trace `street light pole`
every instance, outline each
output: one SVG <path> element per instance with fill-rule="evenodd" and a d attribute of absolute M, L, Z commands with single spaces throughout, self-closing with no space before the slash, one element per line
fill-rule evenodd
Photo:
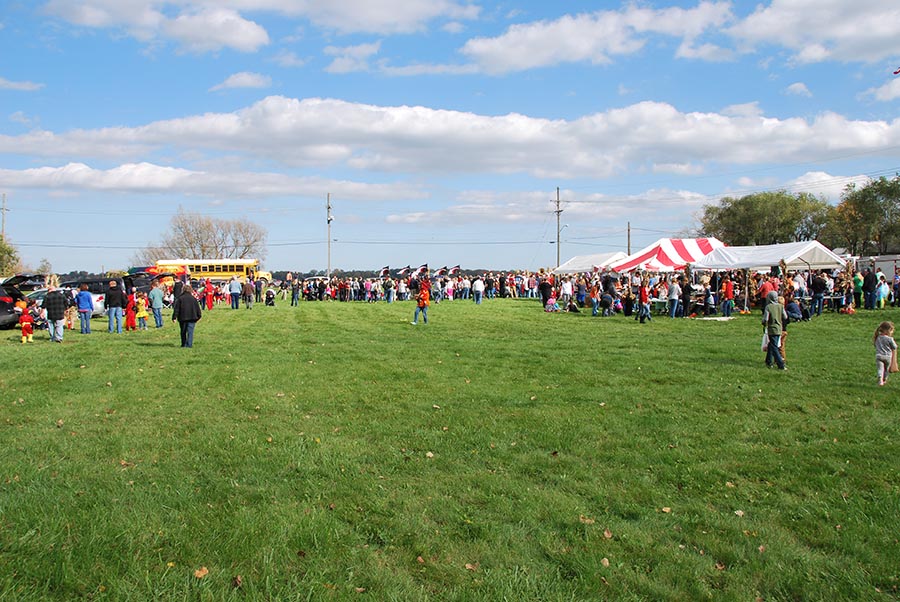
<path fill-rule="evenodd" d="M 330 192 L 327 195 L 327 203 L 326 207 L 327 211 L 327 277 L 329 284 L 331 277 L 331 224 L 333 220 L 333 217 L 331 213 L 331 209 Z"/>

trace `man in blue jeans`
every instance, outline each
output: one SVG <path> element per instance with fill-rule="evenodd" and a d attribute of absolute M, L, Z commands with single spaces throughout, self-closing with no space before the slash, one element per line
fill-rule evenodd
<path fill-rule="evenodd" d="M 231 309 L 239 309 L 240 298 L 242 291 L 242 284 L 235 275 L 233 276 L 228 288 L 231 302 Z"/>
<path fill-rule="evenodd" d="M 127 303 L 127 297 L 125 293 L 117 284 L 116 280 L 111 280 L 105 295 L 104 305 L 107 311 L 108 317 L 108 329 L 109 333 L 113 333 L 115 323 L 115 332 L 120 335 L 122 331 L 122 325 L 123 311 Z"/>
<path fill-rule="evenodd" d="M 148 299 L 150 303 L 150 307 L 154 317 L 156 328 L 160 328 L 163 326 L 162 313 L 164 295 L 158 280 L 153 280 L 150 291 L 148 294 Z"/>

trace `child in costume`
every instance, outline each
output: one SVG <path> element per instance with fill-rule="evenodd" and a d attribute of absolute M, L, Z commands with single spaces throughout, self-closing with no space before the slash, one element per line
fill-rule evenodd
<path fill-rule="evenodd" d="M 22 343 L 33 342 L 34 319 L 31 313 L 28 309 L 24 309 L 21 314 L 18 322 L 21 327 L 21 331 Z"/>
<path fill-rule="evenodd" d="M 142 292 L 138 292 L 135 297 L 135 301 L 136 309 L 135 316 L 137 320 L 139 330 L 147 330 L 147 321 L 149 314 L 147 307 L 147 298 L 146 294 Z"/>

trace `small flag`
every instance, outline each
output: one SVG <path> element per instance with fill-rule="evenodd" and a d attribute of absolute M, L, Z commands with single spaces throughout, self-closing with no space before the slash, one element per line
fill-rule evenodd
<path fill-rule="evenodd" d="M 423 275 L 427 275 L 428 269 L 428 264 L 426 263 L 427 264 L 423 264 L 418 268 L 416 269 L 413 275 L 413 277 L 419 277 Z"/>
<path fill-rule="evenodd" d="M 455 275 L 459 273 L 461 268 L 459 264 L 457 264 L 457 265 L 449 269 L 449 274 L 451 275 Z"/>
<path fill-rule="evenodd" d="M 389 276 L 389 272 L 390 272 L 389 266 L 386 266 L 381 269 L 379 276 L 384 277 Z"/>
<path fill-rule="evenodd" d="M 411 270 L 411 266 L 409 265 L 407 265 L 407 266 L 399 270 L 398 274 L 401 275 L 405 275 Z"/>
<path fill-rule="evenodd" d="M 435 271 L 434 275 L 437 276 L 442 276 L 447 274 L 448 270 L 447 266 L 445 266 Z"/>

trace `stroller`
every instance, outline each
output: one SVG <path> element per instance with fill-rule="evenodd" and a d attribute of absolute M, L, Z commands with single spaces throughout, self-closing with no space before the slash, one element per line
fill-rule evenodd
<path fill-rule="evenodd" d="M 275 300 L 276 294 L 275 290 L 271 289 L 267 289 L 265 295 L 265 306 L 275 306 Z"/>

